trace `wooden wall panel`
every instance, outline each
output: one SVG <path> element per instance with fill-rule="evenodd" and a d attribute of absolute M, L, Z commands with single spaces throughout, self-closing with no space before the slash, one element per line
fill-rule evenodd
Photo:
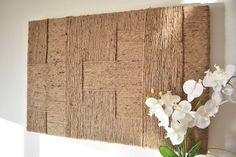
<path fill-rule="evenodd" d="M 47 80 L 47 134 L 65 136 L 66 124 L 66 116 L 65 118 L 66 110 L 66 61 L 66 57 L 67 35 L 67 30 L 66 19 L 54 19 L 48 20 L 48 39 L 47 62 L 47 67 L 48 71 Z"/>
<path fill-rule="evenodd" d="M 210 45 L 209 41 L 210 37 L 209 26 L 209 9 L 207 6 L 203 7 L 194 7 L 188 6 L 190 7 L 184 7 L 184 29 L 183 33 L 184 37 L 184 69 L 186 69 L 184 73 L 183 79 L 186 81 L 186 80 L 193 79 L 197 80 L 204 77 L 204 75 L 203 71 L 207 71 L 209 67 L 209 52 L 210 50 L 209 45 Z M 208 146 L 207 140 L 203 140 L 208 138 L 208 129 L 202 129 L 194 128 L 192 135 L 191 134 L 190 144 L 194 144 L 195 143 L 200 139 L 203 141 L 202 148 L 206 150 L 201 151 L 206 152 L 207 144 Z M 196 65 L 197 62 L 197 67 Z"/>
<path fill-rule="evenodd" d="M 28 42 L 28 63 L 31 64 L 42 64 L 46 63 L 47 55 L 47 46 L 48 28 L 48 20 L 42 20 L 40 21 L 33 21 L 29 23 L 29 27 Z"/>
<path fill-rule="evenodd" d="M 174 93 L 182 95 L 182 85 L 184 80 L 191 78 L 196 79 L 201 78 L 209 63 L 209 11 L 207 6 L 181 6 L 177 7 L 159 8 L 107 14 L 91 15 L 34 21 L 29 23 L 28 78 L 28 103 L 27 130 L 32 131 L 75 138 L 90 139 L 155 148 L 163 144 L 168 144 L 164 138 L 165 134 L 164 130 L 157 127 L 157 121 L 147 116 L 148 111 L 144 104 L 145 98 L 149 93 L 151 87 L 165 91 L 170 90 Z M 204 137 L 207 144 L 206 131 L 201 132 L 197 130 L 194 134 Z"/>
<path fill-rule="evenodd" d="M 147 10 L 146 23 L 146 33 L 144 55 L 144 86 L 143 97 L 145 97 L 149 94 L 152 87 L 155 87 L 157 91 L 171 91 L 177 94 L 182 95 L 183 61 L 182 25 L 183 21 L 183 11 L 182 7 L 174 7 L 172 8 L 150 9 Z M 162 144 L 166 144 L 167 140 L 163 140 L 165 136 L 165 132 L 163 128 L 156 127 L 157 121 L 154 117 L 143 116 L 143 123 L 144 127 L 143 144 L 145 146 L 156 147 Z M 148 111 L 145 107 L 143 115 L 147 115 Z"/>

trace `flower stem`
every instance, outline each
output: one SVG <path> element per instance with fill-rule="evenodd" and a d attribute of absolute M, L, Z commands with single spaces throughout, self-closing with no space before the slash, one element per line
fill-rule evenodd
<path fill-rule="evenodd" d="M 236 76 L 232 76 L 227 82 L 226 84 L 230 83 L 230 81 L 234 78 L 236 78 Z"/>
<path fill-rule="evenodd" d="M 186 134 L 182 145 L 183 149 L 182 147 L 183 153 L 183 157 L 186 157 L 186 155 L 187 149 L 186 151 L 187 147 L 187 144 L 186 146 L 187 141 L 187 137 Z"/>
<path fill-rule="evenodd" d="M 193 111 L 194 109 L 194 111 L 198 109 L 197 108 L 201 105 L 203 105 L 201 103 L 203 100 L 211 95 L 211 92 L 208 92 L 206 93 L 201 96 L 200 97 L 195 106 L 194 107 Z"/>

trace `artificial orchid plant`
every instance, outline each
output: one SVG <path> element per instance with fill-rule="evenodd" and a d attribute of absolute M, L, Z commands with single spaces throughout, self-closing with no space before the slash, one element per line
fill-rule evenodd
<path fill-rule="evenodd" d="M 215 65 L 215 71 L 206 70 L 203 80 L 190 80 L 186 81 L 183 85 L 183 91 L 187 96 L 187 100 L 181 100 L 181 97 L 177 95 L 173 95 L 171 91 L 163 92 L 156 93 L 152 87 L 151 92 L 151 96 L 148 96 L 145 103 L 149 108 L 149 115 L 152 116 L 154 115 L 159 121 L 158 126 L 163 127 L 166 131 L 166 138 L 169 138 L 172 144 L 176 146 L 176 150 L 172 150 L 164 145 L 159 148 L 161 154 L 165 157 L 193 157 L 197 155 L 200 149 L 201 145 L 201 141 L 197 142 L 189 151 L 186 145 L 188 136 L 188 134 L 191 130 L 191 128 L 196 127 L 203 129 L 208 127 L 210 124 L 210 118 L 214 116 L 218 112 L 220 105 L 221 105 L 229 101 L 236 103 L 236 91 L 232 83 L 233 78 L 236 78 L 235 73 L 236 67 L 233 65 L 227 65 L 225 69 L 218 67 L 220 66 Z M 228 98 L 224 100 L 224 94 Z M 208 87 L 211 90 L 207 90 Z M 203 157 L 204 155 L 200 155 Z"/>

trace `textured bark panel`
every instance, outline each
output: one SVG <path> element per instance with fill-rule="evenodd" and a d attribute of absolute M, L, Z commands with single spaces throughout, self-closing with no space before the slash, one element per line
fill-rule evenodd
<path fill-rule="evenodd" d="M 118 31 L 132 31 L 130 32 L 137 31 L 145 31 L 145 22 L 146 14 L 146 10 L 139 10 L 135 11 L 131 11 L 118 13 L 117 28 Z"/>
<path fill-rule="evenodd" d="M 131 89 L 117 90 L 117 98 L 116 96 L 117 107 L 116 111 L 117 117 L 124 117 L 131 118 L 129 117 L 136 118 L 142 118 L 142 112 L 140 112 L 142 108 L 143 103 L 142 100 L 142 89 L 141 87 L 136 89 Z"/>
<path fill-rule="evenodd" d="M 78 47 L 80 40 L 78 36 L 78 34 L 80 34 L 81 29 L 79 29 L 81 25 L 81 18 L 71 17 L 67 18 L 68 36 L 67 52 L 66 59 L 66 100 L 67 112 L 66 117 L 67 115 L 67 121 L 66 136 L 76 138 L 78 137 L 78 112 L 79 108 L 82 104 L 83 90 L 82 92 L 83 83 L 82 79 L 83 67 L 82 63 L 83 59 L 81 52 Z"/>
<path fill-rule="evenodd" d="M 32 131 L 42 133 L 47 133 L 47 116 L 46 112 L 38 111 L 32 109 L 28 109 L 27 112 L 27 129 L 28 131 Z"/>
<path fill-rule="evenodd" d="M 29 65 L 28 68 L 28 87 L 27 99 L 28 103 L 27 107 L 33 110 L 44 111 L 46 111 L 47 106 L 46 103 L 46 95 L 47 91 L 46 86 L 46 81 L 48 72 L 46 64 L 35 64 L 33 65 Z"/>
<path fill-rule="evenodd" d="M 158 91 L 164 90 L 165 91 L 172 91 L 173 93 L 182 95 L 183 64 L 183 53 L 182 34 L 183 12 L 182 7 L 174 7 L 172 8 L 150 9 L 147 10 L 146 21 L 146 26 L 144 58 L 144 86 L 143 97 L 147 96 L 150 92 L 150 88 L 154 87 Z M 144 130 L 143 143 L 144 146 L 153 147 L 157 147 L 168 142 L 164 140 L 165 133 L 164 129 L 157 127 L 157 122 L 155 117 L 151 118 L 147 116 L 148 111 L 147 108 L 144 108 L 143 125 Z"/>
<path fill-rule="evenodd" d="M 142 86 L 142 71 L 139 69 L 142 69 L 142 62 L 122 61 L 124 62 L 85 62 L 84 65 L 84 88 L 87 89 L 98 89 L 102 90 L 117 89 L 140 89 Z"/>
<path fill-rule="evenodd" d="M 84 61 L 110 61 L 115 60 L 116 52 L 116 14 L 100 14 L 102 15 L 84 16 L 80 17 L 81 21 L 81 36 L 78 36 L 80 39 L 82 44 L 80 48 L 83 49 Z"/>
<path fill-rule="evenodd" d="M 183 95 L 182 86 L 184 80 L 201 78 L 209 63 L 209 7 L 200 6 L 173 7 L 141 10 L 108 14 L 92 15 L 35 21 L 29 23 L 28 76 L 28 93 L 27 130 L 68 137 L 90 139 L 148 147 L 155 148 L 168 142 L 164 139 L 165 133 L 163 129 L 157 127 L 158 121 L 147 116 L 148 111 L 144 103 L 146 97 L 150 92 L 151 87 L 166 91 L 170 90 L 175 94 Z M 204 144 L 207 144 L 207 132 L 196 130 L 192 136 L 192 142 L 198 137 L 204 138 Z"/>
<path fill-rule="evenodd" d="M 67 34 L 67 23 L 66 18 L 62 18 L 58 19 L 50 19 L 48 22 L 48 53 L 47 62 L 48 64 L 65 63 L 66 57 L 66 52 Z"/>
<path fill-rule="evenodd" d="M 201 79 L 204 77 L 204 73 L 209 67 L 209 44 L 210 46 L 209 39 L 209 33 L 210 35 L 209 28 L 209 6 L 195 7 L 188 6 L 190 7 L 184 7 L 184 22 L 183 26 L 184 30 L 183 32 L 184 36 L 184 63 L 184 80 L 194 79 L 196 80 Z M 190 145 L 191 145 L 201 140 L 203 141 L 202 147 L 202 151 L 205 152 L 207 147 L 208 141 L 207 142 L 208 136 L 208 129 L 204 129 L 204 130 L 196 128 L 195 127 L 191 136 Z"/>
<path fill-rule="evenodd" d="M 54 19 L 48 20 L 48 48 L 47 67 L 48 71 L 47 80 L 47 133 L 52 135 L 56 135 L 65 136 L 66 124 L 66 64 L 65 66 L 66 61 L 66 57 L 67 35 L 67 27 L 66 23 L 67 23 L 65 18 L 61 18 L 59 19 Z"/>
<path fill-rule="evenodd" d="M 143 59 L 144 38 L 144 31 L 118 31 L 117 34 L 117 60 L 122 61 L 127 61 L 134 60 L 142 61 Z"/>
<path fill-rule="evenodd" d="M 39 21 L 35 21 L 29 22 L 29 26 L 28 43 L 28 63 L 31 64 L 42 64 L 46 63 L 47 55 L 47 37 L 48 33 L 47 29 L 48 20 L 43 20 Z"/>
<path fill-rule="evenodd" d="M 80 129 L 78 130 L 83 130 L 83 134 L 82 138 L 86 138 L 98 140 L 114 141 L 114 136 L 113 138 L 114 130 L 113 130 L 115 123 L 114 124 L 115 116 L 115 91 L 85 91 L 84 94 L 84 102 L 81 108 L 79 116 L 80 116 L 82 120 L 82 124 Z"/>
<path fill-rule="evenodd" d="M 113 131 L 113 136 L 115 136 L 115 141 L 113 142 L 126 144 L 130 145 L 133 145 L 142 146 L 142 119 L 140 118 L 130 117 L 128 118 L 124 117 L 120 118 L 118 117 L 113 125 L 114 125 Z"/>

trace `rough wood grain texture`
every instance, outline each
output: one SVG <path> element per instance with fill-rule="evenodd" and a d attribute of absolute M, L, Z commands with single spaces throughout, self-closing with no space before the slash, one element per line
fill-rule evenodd
<path fill-rule="evenodd" d="M 67 22 L 66 18 L 61 18 L 57 19 L 52 19 L 48 20 L 48 51 L 47 62 L 48 64 L 65 63 L 66 59 L 66 52 L 67 34 Z"/>
<path fill-rule="evenodd" d="M 145 98 L 150 92 L 150 88 L 154 87 L 158 90 L 171 91 L 176 94 L 182 95 L 182 85 L 184 80 L 201 78 L 209 63 L 209 11 L 207 6 L 180 6 L 176 7 L 160 8 L 107 14 L 91 15 L 34 21 L 29 23 L 28 76 L 28 87 L 27 130 L 32 131 L 75 138 L 90 139 L 155 148 L 168 142 L 164 139 L 165 134 L 164 130 L 157 127 L 157 121 L 147 116 L 148 111 L 144 104 Z M 207 132 L 196 130 L 192 136 L 192 142 L 198 137 L 203 137 L 207 144 Z"/>
<path fill-rule="evenodd" d="M 84 88 L 87 89 L 98 89 L 102 90 L 117 89 L 122 89 L 126 88 L 135 89 L 140 89 L 142 85 L 142 71 L 139 69 L 142 69 L 142 62 L 122 61 L 124 62 L 85 62 L 84 65 Z"/>
<path fill-rule="evenodd" d="M 78 137 L 78 122 L 79 124 L 78 113 L 79 108 L 82 104 L 83 92 L 83 83 L 82 79 L 83 75 L 83 67 L 82 62 L 83 58 L 81 52 L 78 48 L 78 47 L 80 40 L 79 38 L 78 40 L 78 36 L 82 30 L 78 29 L 81 28 L 81 19 L 79 18 L 73 17 L 69 17 L 68 19 L 67 17 L 68 41 L 67 45 L 66 66 L 66 98 L 67 112 L 66 117 L 67 115 L 67 121 L 66 136 L 76 138 Z"/>
<path fill-rule="evenodd" d="M 117 35 L 117 60 L 126 61 L 138 60 L 141 61 L 143 60 L 143 52 L 144 42 L 145 22 L 146 12 L 145 10 L 141 10 L 139 11 L 135 11 L 119 13 L 118 16 Z"/>
<path fill-rule="evenodd" d="M 87 16 L 82 16 L 81 19 L 81 36 L 78 36 L 80 39 L 85 41 L 81 41 L 81 47 L 84 57 L 83 61 L 110 61 L 115 60 L 116 52 L 116 22 L 117 22 L 116 18 L 116 14 L 103 14 L 99 15 Z"/>
<path fill-rule="evenodd" d="M 83 127 L 83 134 L 82 138 L 86 138 L 98 140 L 114 141 L 114 130 L 113 130 L 115 123 L 114 124 L 115 116 L 115 95 L 116 97 L 115 91 L 85 91 L 84 94 L 84 102 L 81 108 L 79 116 L 81 117 L 83 123 L 81 127 Z"/>
<path fill-rule="evenodd" d="M 121 117 L 123 118 L 118 117 L 113 125 L 114 125 L 113 131 L 114 131 L 113 137 L 114 135 L 115 141 L 111 141 L 113 142 L 126 144 L 130 145 L 134 145 L 141 146 L 142 144 L 142 119 L 140 118 L 131 117 L 127 118 L 128 117 Z"/>
<path fill-rule="evenodd" d="M 182 94 L 183 65 L 183 54 L 182 31 L 183 15 L 183 11 L 182 7 L 170 7 L 172 8 L 149 9 L 147 10 L 146 21 L 146 25 L 144 59 L 144 87 L 143 96 L 146 97 L 150 92 L 150 88 L 154 87 L 158 91 L 164 90 L 165 91 L 171 91 L 177 94 Z M 144 108 L 143 125 L 144 130 L 143 141 L 143 146 L 146 146 L 155 148 L 163 144 L 167 143 L 164 139 L 165 133 L 164 129 L 157 127 L 157 123 L 156 118 L 151 118 L 147 116 L 148 111 L 147 108 Z"/>
<path fill-rule="evenodd" d="M 61 18 L 59 19 L 54 19 L 48 20 L 48 48 L 47 67 L 48 71 L 47 82 L 47 133 L 52 135 L 56 135 L 65 136 L 66 124 L 66 68 L 66 56 L 67 34 L 67 22 L 65 18 Z"/>
<path fill-rule="evenodd" d="M 209 29 L 209 7 L 207 6 L 198 7 L 194 7 L 188 6 L 190 7 L 184 7 L 184 22 L 183 26 L 184 30 L 183 32 L 184 36 L 184 42 L 183 40 L 184 46 L 184 78 L 183 78 L 185 81 L 189 79 L 196 79 L 194 80 L 202 79 L 204 76 L 204 72 L 208 69 L 209 65 L 209 37 L 210 34 Z M 190 145 L 194 144 L 195 143 L 201 139 L 203 141 L 202 148 L 202 152 L 207 151 L 206 148 L 207 148 L 208 130 L 206 129 L 203 130 L 201 129 L 194 128 L 193 134 L 189 137 L 192 137 L 190 141 Z"/>
<path fill-rule="evenodd" d="M 31 109 L 28 109 L 27 112 L 27 129 L 28 131 L 32 131 L 42 133 L 47 133 L 47 116 L 46 112 L 39 111 Z"/>
<path fill-rule="evenodd" d="M 33 110 L 44 111 L 46 111 L 46 106 L 47 108 L 46 101 L 46 81 L 48 72 L 47 68 L 45 64 L 36 64 L 32 65 L 29 65 L 28 68 L 28 87 L 27 99 L 27 103 L 28 103 L 27 107 Z"/>
<path fill-rule="evenodd" d="M 46 63 L 47 55 L 47 39 L 48 31 L 47 33 L 48 20 L 43 20 L 39 21 L 35 21 L 29 22 L 29 26 L 28 43 L 28 63 L 31 64 L 42 64 Z"/>

